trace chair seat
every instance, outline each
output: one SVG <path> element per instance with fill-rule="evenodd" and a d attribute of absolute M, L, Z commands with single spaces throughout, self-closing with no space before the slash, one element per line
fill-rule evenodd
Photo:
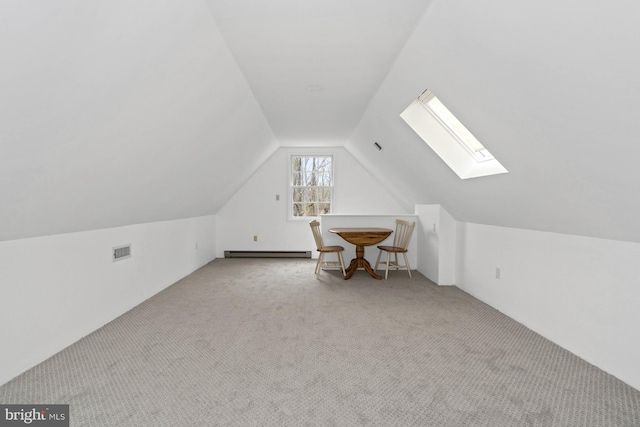
<path fill-rule="evenodd" d="M 383 250 L 389 252 L 395 253 L 399 253 L 408 252 L 408 249 L 403 248 L 399 247 L 391 246 L 377 246 L 378 249 Z"/>
<path fill-rule="evenodd" d="M 380 263 L 383 251 L 387 253 L 387 258 L 384 264 L 386 265 L 385 274 L 385 281 L 388 277 L 388 272 L 390 268 L 397 269 L 406 269 L 410 278 L 411 278 L 411 271 L 407 255 L 408 250 L 407 248 L 414 228 L 415 222 L 406 221 L 398 219 L 396 221 L 396 230 L 394 237 L 393 245 L 389 246 L 377 246 L 379 251 L 374 270 L 377 271 Z M 401 266 L 398 262 L 398 254 L 402 254 L 405 264 Z M 391 253 L 395 259 L 391 262 Z"/>
<path fill-rule="evenodd" d="M 312 230 L 318 253 L 319 251 L 318 259 L 315 270 L 315 274 L 319 275 L 322 268 L 339 268 L 344 276 L 346 272 L 342 255 L 344 248 L 341 246 L 336 245 L 332 246 L 325 246 L 323 242 L 322 235 L 320 229 L 320 224 L 318 220 L 313 220 L 309 222 L 309 224 Z M 324 260 L 325 253 L 337 253 L 338 262 L 330 262 Z"/>
<path fill-rule="evenodd" d="M 321 248 L 317 250 L 320 252 L 339 252 L 344 251 L 344 248 L 341 246 L 336 246 L 324 246 Z"/>

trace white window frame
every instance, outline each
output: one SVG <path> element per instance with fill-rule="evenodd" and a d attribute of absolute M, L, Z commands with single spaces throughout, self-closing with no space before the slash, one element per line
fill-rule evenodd
<path fill-rule="evenodd" d="M 509 172 L 499 162 L 444 105 L 428 88 L 400 114 L 401 118 L 421 137 L 461 179 L 465 179 L 505 173 Z"/>
<path fill-rule="evenodd" d="M 331 186 L 303 186 L 301 187 L 314 188 L 328 188 L 330 196 L 330 209 L 329 214 L 334 212 L 334 199 L 335 175 L 335 156 L 332 154 L 304 153 L 299 154 L 291 154 L 288 159 L 288 191 L 287 216 L 289 220 L 308 220 L 318 218 L 319 215 L 313 216 L 309 215 L 305 216 L 294 216 L 293 212 L 294 204 L 294 188 L 295 188 L 293 180 L 293 159 L 297 157 L 308 158 L 331 158 Z M 320 203 L 319 201 L 315 203 Z"/>

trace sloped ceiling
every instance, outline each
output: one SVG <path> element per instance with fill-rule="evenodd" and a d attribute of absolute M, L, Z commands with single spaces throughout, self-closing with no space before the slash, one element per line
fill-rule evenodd
<path fill-rule="evenodd" d="M 252 0 L 205 0 L 230 49 L 262 108 L 280 144 L 284 146 L 318 145 L 343 145 L 353 131 L 372 96 L 376 92 L 411 33 L 430 2 L 423 0 L 276 0 L 272 1 Z"/>
<path fill-rule="evenodd" d="M 640 205 L 637 160 L 640 156 L 635 127 L 638 110 L 640 54 L 636 20 L 640 7 L 632 2 L 605 4 L 597 0 L 521 3 L 504 0 L 397 0 L 308 0 L 211 0 L 155 1 L 6 0 L 0 3 L 0 150 L 0 241 L 216 213 L 259 165 L 281 145 L 344 145 L 411 212 L 415 203 L 439 203 L 463 221 L 640 242 Z M 399 118 L 400 111 L 428 87 L 465 123 L 510 172 L 505 175 L 461 181 Z M 382 144 L 383 151 L 373 149 L 374 140 Z"/>
<path fill-rule="evenodd" d="M 212 214 L 218 210 L 261 163 L 279 147 L 269 125 L 202 1 L 198 0 L 172 1 L 168 0 L 116 1 L 45 0 L 24 2 L 15 0 L 0 3 L 0 92 L 0 189 L 0 240 L 5 240 Z"/>
<path fill-rule="evenodd" d="M 422 0 L 379 1 L 297 0 L 270 1 L 222 0 L 151 1 L 9 0 L 0 3 L 0 49 L 4 66 L 0 68 L 2 154 L 0 158 L 1 204 L 0 241 L 216 213 L 266 158 L 282 145 L 343 145 L 429 3 Z"/>
<path fill-rule="evenodd" d="M 640 31 L 637 24 L 640 6 L 632 2 L 610 4 L 599 1 L 540 1 L 527 3 L 498 0 L 478 2 L 470 0 L 441 0 L 433 2 L 368 108 L 363 118 L 346 147 L 370 169 L 375 170 L 388 190 L 400 196 L 405 207 L 410 210 L 415 203 L 439 203 L 462 221 L 629 241 L 640 243 L 640 170 L 637 165 L 640 154 L 637 123 L 640 111 Z M 431 89 L 461 120 L 508 170 L 508 174 L 461 181 L 398 116 L 425 88 Z M 377 140 L 384 150 L 378 152 L 372 145 Z"/>

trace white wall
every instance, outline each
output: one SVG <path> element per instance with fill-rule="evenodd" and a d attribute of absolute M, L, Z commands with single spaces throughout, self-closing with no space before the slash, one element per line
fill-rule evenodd
<path fill-rule="evenodd" d="M 439 233 L 441 234 L 440 243 L 439 272 L 439 279 L 437 283 L 440 285 L 452 285 L 457 284 L 461 276 L 458 263 L 459 251 L 459 237 L 462 224 L 455 219 L 447 210 L 440 206 L 440 220 Z"/>
<path fill-rule="evenodd" d="M 594 238 L 466 223 L 462 228 L 463 233 L 460 263 L 462 276 L 459 287 L 573 353 L 640 390 L 640 340 L 637 335 L 640 322 L 640 244 Z M 496 279 L 495 268 L 501 268 L 501 279 Z"/>
<path fill-rule="evenodd" d="M 291 154 L 332 154 L 334 158 L 335 187 L 334 194 L 334 214 L 386 214 L 407 213 L 390 194 L 380 188 L 379 182 L 347 151 L 341 147 L 311 148 L 296 148 L 284 147 L 277 150 L 256 172 L 217 214 L 217 257 L 224 257 L 224 250 L 298 250 L 315 251 L 315 244 L 308 223 L 310 219 L 292 220 L 287 219 L 287 198 L 289 181 L 288 166 Z M 253 235 L 258 235 L 258 242 L 253 241 Z M 276 202 L 276 195 L 280 195 L 280 200 Z"/>
<path fill-rule="evenodd" d="M 42 237 L 0 242 L 0 340 L 2 347 L 0 354 L 0 384 L 4 383 L 107 323 L 215 258 L 215 216 L 201 217 Z M 122 244 L 132 244 L 132 258 L 112 262 L 111 249 Z"/>
<path fill-rule="evenodd" d="M 438 283 L 439 277 L 439 266 L 440 248 L 439 235 L 437 230 L 440 222 L 440 209 L 439 205 L 416 205 L 415 211 L 419 218 L 417 230 L 418 256 L 417 267 L 420 272 L 435 283 Z"/>
<path fill-rule="evenodd" d="M 458 283 L 459 276 L 458 267 L 458 230 L 460 225 L 451 214 L 439 205 L 416 205 L 415 212 L 419 219 L 417 232 L 418 248 L 418 270 L 432 281 L 440 285 L 453 285 Z"/>

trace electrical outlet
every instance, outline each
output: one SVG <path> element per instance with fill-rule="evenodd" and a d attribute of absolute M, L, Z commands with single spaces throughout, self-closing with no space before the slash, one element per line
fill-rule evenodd
<path fill-rule="evenodd" d="M 196 241 L 195 245 L 195 249 L 198 250 L 198 244 Z"/>
<path fill-rule="evenodd" d="M 258 236 L 256 235 L 253 236 L 253 241 L 256 242 L 257 242 L 258 238 Z"/>
<path fill-rule="evenodd" d="M 278 193 L 275 197 L 275 200 L 278 201 L 280 200 L 280 196 Z"/>
<path fill-rule="evenodd" d="M 495 273 L 495 277 L 498 279 L 502 278 L 501 277 L 501 272 L 500 268 L 496 268 Z"/>

